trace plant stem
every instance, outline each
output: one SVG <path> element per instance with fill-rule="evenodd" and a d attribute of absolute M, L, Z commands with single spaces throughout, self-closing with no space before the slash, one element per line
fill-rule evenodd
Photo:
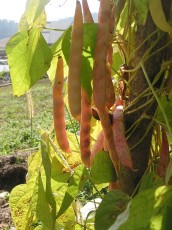
<path fill-rule="evenodd" d="M 149 86 L 152 91 L 153 94 L 156 100 L 161 111 L 167 126 L 168 132 L 170 136 L 171 139 L 172 137 L 172 133 L 171 129 L 167 116 L 163 107 L 157 94 L 150 81 L 147 73 L 143 63 L 141 63 L 141 66 L 146 79 Z"/>

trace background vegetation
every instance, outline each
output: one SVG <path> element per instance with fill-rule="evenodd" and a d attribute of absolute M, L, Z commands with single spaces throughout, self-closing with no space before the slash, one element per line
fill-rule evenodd
<path fill-rule="evenodd" d="M 0 98 L 1 96 L 0 105 L 1 108 L 0 113 L 0 120 L 1 124 L 0 133 L 0 154 L 2 155 L 12 153 L 19 151 L 37 147 L 39 146 L 40 138 L 40 129 L 49 130 L 52 126 L 53 121 L 52 112 L 52 88 L 50 83 L 47 79 L 43 79 L 36 85 L 32 88 L 31 93 L 31 98 L 29 103 L 29 98 L 26 94 L 20 97 L 14 97 L 11 85 L 4 87 L 0 87 Z M 33 113 L 31 118 L 31 107 L 28 105 L 31 103 L 33 104 L 32 113 Z"/>

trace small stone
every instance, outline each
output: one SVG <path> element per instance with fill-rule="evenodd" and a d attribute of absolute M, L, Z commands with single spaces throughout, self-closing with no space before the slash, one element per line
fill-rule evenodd
<path fill-rule="evenodd" d="M 0 193 L 0 198 L 2 199 L 6 199 L 9 195 L 9 193 L 5 191 L 5 192 Z"/>

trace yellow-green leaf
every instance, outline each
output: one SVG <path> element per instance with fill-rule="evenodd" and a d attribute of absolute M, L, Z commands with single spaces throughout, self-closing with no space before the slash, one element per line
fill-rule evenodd
<path fill-rule="evenodd" d="M 45 25 L 46 21 L 45 9 L 44 9 L 46 4 L 51 0 L 27 0 L 25 11 L 20 21 L 19 30 L 20 31 L 21 31 L 32 28 L 32 27 L 41 26 Z"/>
<path fill-rule="evenodd" d="M 33 196 L 33 201 L 31 202 L 35 203 L 36 207 L 36 214 L 38 219 L 42 222 L 45 227 L 49 229 L 53 229 L 53 227 L 55 224 L 55 219 L 53 219 L 53 215 L 52 210 L 48 203 L 45 191 L 44 190 L 43 182 L 42 181 L 41 174 L 39 173 L 38 177 L 38 181 L 37 181 Z"/>
<path fill-rule="evenodd" d="M 17 229 L 18 230 L 28 229 L 29 224 L 32 220 L 32 214 L 29 210 L 29 207 L 31 199 L 32 193 L 33 191 L 29 189 L 27 185 L 25 184 L 17 186 L 12 190 L 12 191 L 10 195 L 10 208 L 14 224 Z"/>
<path fill-rule="evenodd" d="M 27 92 L 27 90 L 31 88 L 40 78 L 42 78 L 49 68 L 52 57 L 52 53 L 40 31 L 36 28 L 18 33 L 11 38 L 6 46 L 6 50 L 8 58 L 8 62 L 10 69 L 11 78 L 13 86 L 13 91 L 14 95 L 19 96 Z"/>
<path fill-rule="evenodd" d="M 167 22 L 162 6 L 161 0 L 149 0 L 149 8 L 152 18 L 154 22 L 158 28 L 165 32 L 172 32 L 172 28 L 168 22 Z"/>
<path fill-rule="evenodd" d="M 68 188 L 65 194 L 65 196 L 60 209 L 57 217 L 59 217 L 68 209 L 78 193 L 81 188 L 82 190 L 82 188 L 86 182 L 87 178 L 86 174 L 88 173 L 83 165 L 79 165 L 75 170 L 74 174 L 72 176 L 69 180 L 68 184 Z"/>

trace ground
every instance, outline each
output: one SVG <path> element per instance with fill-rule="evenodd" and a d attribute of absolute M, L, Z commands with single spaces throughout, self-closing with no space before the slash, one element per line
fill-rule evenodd
<path fill-rule="evenodd" d="M 9 194 L 10 192 L 16 185 L 25 183 L 25 179 L 27 172 L 27 158 L 29 153 L 27 152 L 25 153 L 19 153 L 12 155 L 4 156 L 0 156 L 0 229 L 5 229 L 3 230 L 10 229 L 7 227 L 12 227 L 12 223 L 11 216 L 9 208 L 9 202 L 8 204 L 9 198 Z"/>

